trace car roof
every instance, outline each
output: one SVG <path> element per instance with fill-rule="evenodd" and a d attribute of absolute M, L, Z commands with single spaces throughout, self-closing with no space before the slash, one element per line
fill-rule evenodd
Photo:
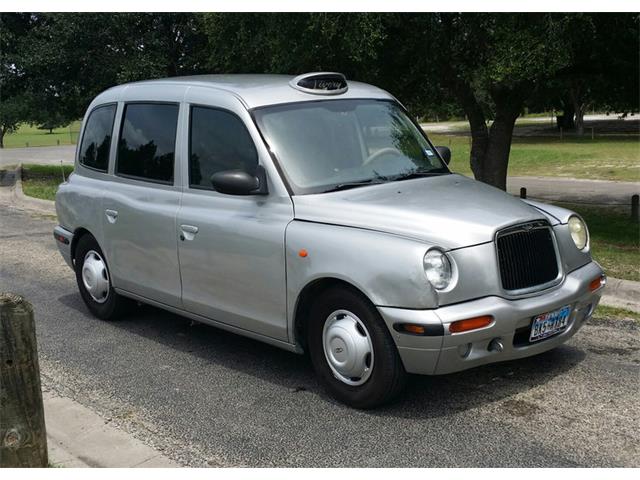
<path fill-rule="evenodd" d="M 289 75 L 255 74 L 227 74 L 223 75 L 200 75 L 165 78 L 128 83 L 111 88 L 98 96 L 92 103 L 101 103 L 120 100 L 124 101 L 131 100 L 126 90 L 137 91 L 141 89 L 131 87 L 203 87 L 226 91 L 238 98 L 249 109 L 270 105 L 328 99 L 395 99 L 392 95 L 377 87 L 364 83 L 347 80 L 348 88 L 346 92 L 339 94 L 307 93 L 293 87 L 290 83 L 296 77 Z"/>

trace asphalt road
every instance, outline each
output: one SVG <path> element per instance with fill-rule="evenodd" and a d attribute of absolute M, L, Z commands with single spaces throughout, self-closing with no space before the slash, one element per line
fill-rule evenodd
<path fill-rule="evenodd" d="M 108 323 L 90 317 L 77 292 L 74 276 L 58 254 L 51 233 L 54 220 L 28 214 L 0 204 L 0 288 L 24 295 L 35 307 L 43 386 L 88 405 L 106 419 L 186 466 L 279 466 L 498 467 L 640 466 L 639 416 L 640 332 L 633 322 L 594 320 L 565 345 L 536 357 L 441 377 L 414 377 L 400 402 L 372 412 L 355 411 L 332 401 L 318 388 L 308 359 L 145 306 L 123 321 Z"/>

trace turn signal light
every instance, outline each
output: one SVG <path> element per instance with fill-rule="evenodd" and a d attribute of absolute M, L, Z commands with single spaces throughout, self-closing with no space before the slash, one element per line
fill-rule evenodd
<path fill-rule="evenodd" d="M 493 317 L 489 315 L 483 316 L 466 319 L 453 322 L 449 325 L 449 331 L 452 333 L 459 333 L 472 330 L 479 329 L 485 327 L 489 325 L 493 322 Z"/>
<path fill-rule="evenodd" d="M 406 332 L 412 333 L 418 335 L 424 335 L 426 329 L 422 326 L 413 324 L 403 324 L 402 327 Z"/>
<path fill-rule="evenodd" d="M 606 283 L 606 277 L 604 274 L 592 280 L 589 285 L 589 289 L 592 293 L 593 292 L 604 286 Z"/>

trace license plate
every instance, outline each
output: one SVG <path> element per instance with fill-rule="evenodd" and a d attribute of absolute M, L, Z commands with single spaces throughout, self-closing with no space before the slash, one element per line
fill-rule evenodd
<path fill-rule="evenodd" d="M 529 342 L 535 342 L 547 338 L 565 329 L 568 324 L 571 311 L 571 306 L 565 306 L 557 310 L 536 316 L 533 320 L 531 328 Z"/>

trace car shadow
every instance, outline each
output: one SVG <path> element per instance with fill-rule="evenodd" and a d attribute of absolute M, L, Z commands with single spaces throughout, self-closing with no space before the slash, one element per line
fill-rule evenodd
<path fill-rule="evenodd" d="M 120 320 L 108 323 L 109 327 L 123 330 L 199 358 L 284 387 L 292 394 L 302 393 L 316 395 L 341 408 L 348 408 L 329 397 L 317 382 L 308 355 L 301 356 L 252 339 L 182 317 L 148 305 L 143 305 L 134 309 L 132 313 Z M 403 393 L 396 401 L 386 406 L 364 412 L 369 415 L 409 418 L 431 418 L 450 415 L 511 397 L 519 393 L 544 384 L 569 371 L 583 361 L 586 355 L 584 351 L 574 346 L 565 344 L 547 352 L 531 357 L 488 365 L 457 373 L 439 376 L 427 376 L 411 375 Z M 61 303 L 83 314 L 87 321 L 102 322 L 90 314 L 78 294 L 70 294 L 58 298 Z M 510 405 L 516 415 L 527 415 L 527 409 L 536 407 L 521 400 Z"/>

